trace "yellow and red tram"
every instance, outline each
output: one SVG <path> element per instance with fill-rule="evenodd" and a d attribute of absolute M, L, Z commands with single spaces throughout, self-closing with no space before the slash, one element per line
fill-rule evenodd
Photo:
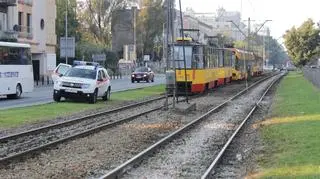
<path fill-rule="evenodd" d="M 262 73 L 262 58 L 257 58 L 253 53 L 233 48 L 214 48 L 208 45 L 205 45 L 194 42 L 189 38 L 185 38 L 184 45 L 182 40 L 178 39 L 171 49 L 174 54 L 175 68 L 176 81 L 177 93 L 185 93 L 186 85 L 188 93 L 200 93 L 212 88 L 230 83 L 233 80 L 241 80 L 246 78 L 250 75 L 255 76 Z M 183 47 L 184 46 L 185 51 L 186 69 L 184 68 Z M 245 71 L 245 62 L 247 67 Z M 187 77 L 185 80 L 185 72 Z"/>

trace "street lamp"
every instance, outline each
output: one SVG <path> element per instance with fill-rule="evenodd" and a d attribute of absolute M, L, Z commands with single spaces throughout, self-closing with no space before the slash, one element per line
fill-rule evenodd
<path fill-rule="evenodd" d="M 68 41 L 67 43 L 68 31 L 68 10 L 69 0 L 66 0 L 66 4 L 65 19 L 65 49 L 66 47 L 65 52 L 66 65 L 67 63 L 68 65 L 68 58 L 67 53 L 68 47 L 67 48 L 68 43 L 67 45 Z"/>

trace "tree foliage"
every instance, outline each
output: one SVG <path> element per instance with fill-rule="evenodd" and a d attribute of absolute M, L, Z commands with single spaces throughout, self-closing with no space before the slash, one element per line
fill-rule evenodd
<path fill-rule="evenodd" d="M 288 30 L 284 36 L 285 41 L 285 45 L 288 51 L 289 56 L 292 58 L 294 64 L 298 66 L 302 66 L 308 63 L 315 55 L 319 53 L 319 47 L 320 39 L 319 32 L 320 34 L 320 29 L 315 27 L 315 24 L 312 19 L 308 19 L 308 20 L 304 22 L 299 28 L 293 27 L 289 30 Z"/>
<path fill-rule="evenodd" d="M 280 45 L 277 40 L 271 37 L 268 37 L 265 41 L 266 50 L 267 54 L 267 58 L 269 59 L 269 65 L 273 65 L 274 67 L 277 65 L 284 64 L 285 61 L 289 59 L 287 54 L 284 49 L 283 46 Z"/>
<path fill-rule="evenodd" d="M 67 5 L 67 0 L 57 0 L 56 3 L 57 8 L 56 29 L 56 34 L 59 36 L 65 36 L 65 19 L 66 7 L 68 7 L 68 31 L 68 36 L 77 36 L 77 40 L 78 39 L 80 38 L 78 29 L 79 25 L 77 18 L 76 9 L 77 5 L 77 1 L 75 0 L 68 0 L 68 6 Z"/>
<path fill-rule="evenodd" d="M 138 49 L 140 52 L 140 56 L 142 55 L 142 51 L 145 54 L 151 54 L 153 58 L 160 58 L 162 50 L 162 39 L 163 25 L 165 21 L 165 17 L 164 10 L 162 6 L 162 0 L 143 0 L 143 7 L 140 11 L 139 15 L 138 16 L 137 39 L 138 45 Z"/>
<path fill-rule="evenodd" d="M 111 45 L 111 27 L 112 13 L 119 9 L 125 8 L 127 6 L 128 0 L 84 0 L 86 1 L 79 2 L 78 8 L 79 14 L 79 19 L 81 22 L 81 24 L 88 33 L 92 36 L 96 43 L 100 43 L 106 47 L 110 47 Z"/>
<path fill-rule="evenodd" d="M 77 43 L 81 38 L 81 34 L 79 30 L 79 22 L 78 24 L 76 9 L 77 5 L 77 1 L 75 0 L 69 0 L 68 5 L 67 4 L 67 0 L 57 0 L 56 3 L 57 14 L 56 23 L 57 44 L 57 50 L 56 48 L 57 54 L 57 58 L 60 58 L 60 37 L 64 37 L 65 35 L 65 18 L 66 10 L 67 8 L 68 16 L 68 36 L 71 37 L 75 37 Z M 76 53 L 76 56 L 79 56 L 79 53 Z"/>

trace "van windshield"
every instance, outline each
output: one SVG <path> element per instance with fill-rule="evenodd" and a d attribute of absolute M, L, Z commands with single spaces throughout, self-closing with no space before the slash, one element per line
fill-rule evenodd
<path fill-rule="evenodd" d="M 86 69 L 72 68 L 66 72 L 65 76 L 68 77 L 76 77 L 81 78 L 92 79 L 96 79 L 96 70 Z"/>

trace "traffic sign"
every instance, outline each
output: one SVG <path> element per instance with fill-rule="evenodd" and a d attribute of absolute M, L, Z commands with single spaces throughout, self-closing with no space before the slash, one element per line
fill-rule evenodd
<path fill-rule="evenodd" d="M 60 58 L 67 57 L 74 58 L 75 56 L 75 37 L 67 37 L 67 41 L 65 37 L 60 37 Z"/>
<path fill-rule="evenodd" d="M 92 60 L 95 62 L 101 62 L 106 61 L 106 55 L 104 54 L 93 54 L 92 56 Z"/>

